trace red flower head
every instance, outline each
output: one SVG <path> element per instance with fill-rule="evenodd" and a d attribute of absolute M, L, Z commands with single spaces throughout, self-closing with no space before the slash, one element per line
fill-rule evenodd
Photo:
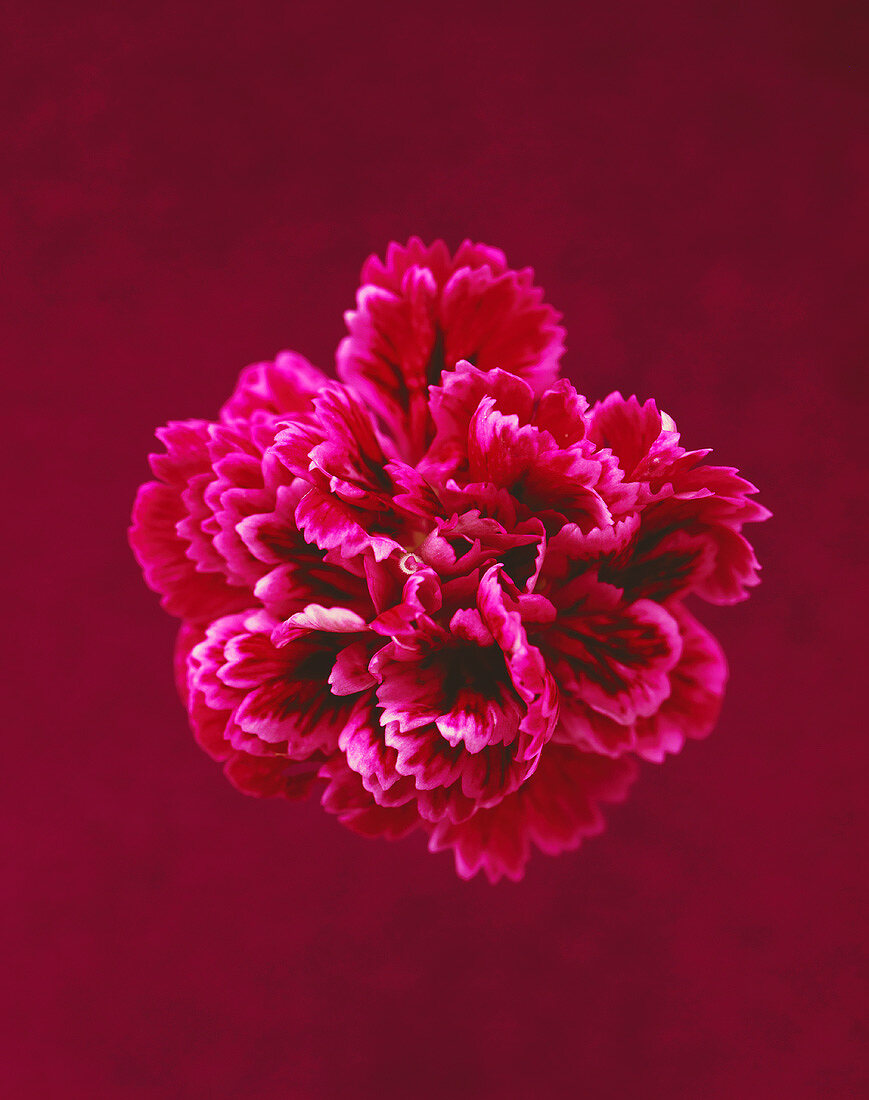
<path fill-rule="evenodd" d="M 412 240 L 366 262 L 333 382 L 294 353 L 245 369 L 218 422 L 172 423 L 157 433 L 166 451 L 151 458 L 155 478 L 138 492 L 130 538 L 148 583 L 183 621 L 175 664 L 194 734 L 238 788 L 255 795 L 300 798 L 317 789 L 325 808 L 361 835 L 396 838 L 421 828 L 432 850 L 453 849 L 459 875 L 521 878 L 532 843 L 548 854 L 570 849 L 602 828 L 600 804 L 624 798 L 640 759 L 658 762 L 715 725 L 727 674 L 721 649 L 684 606 L 689 594 L 717 603 L 736 602 L 757 582 L 758 565 L 741 528 L 770 514 L 750 498 L 756 489 L 733 469 L 707 464 L 708 451 L 686 451 L 671 419 L 654 405 L 614 393 L 593 407 L 557 372 L 564 334 L 528 271 L 512 272 L 499 251 L 465 242 L 452 258 L 444 244 Z"/>

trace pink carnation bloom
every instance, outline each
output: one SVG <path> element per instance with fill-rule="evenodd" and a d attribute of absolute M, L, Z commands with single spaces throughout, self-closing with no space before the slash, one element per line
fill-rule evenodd
<path fill-rule="evenodd" d="M 452 849 L 459 875 L 521 878 L 533 844 L 549 854 L 572 848 L 602 828 L 601 804 L 624 799 L 640 759 L 657 762 L 710 732 L 717 718 L 728 671 L 719 645 L 684 606 L 689 595 L 720 604 L 739 601 L 758 580 L 758 564 L 741 528 L 770 514 L 750 498 L 757 491 L 732 468 L 710 465 L 705 451 L 686 451 L 671 419 L 654 405 L 615 393 L 593 406 L 557 373 L 564 334 L 528 271 L 512 272 L 499 251 L 465 242 L 456 253 L 414 239 L 366 262 L 334 382 L 292 352 L 246 369 L 218 421 L 171 423 L 157 433 L 165 452 L 150 457 L 155 478 L 138 492 L 129 538 L 148 583 L 182 622 L 176 656 L 176 672 L 195 737 L 241 791 L 298 799 L 317 791 L 326 810 L 361 835 L 397 838 L 421 829 L 432 851 Z"/>

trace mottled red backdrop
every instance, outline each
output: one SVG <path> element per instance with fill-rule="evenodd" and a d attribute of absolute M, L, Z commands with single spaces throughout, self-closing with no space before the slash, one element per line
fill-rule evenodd
<path fill-rule="evenodd" d="M 865 618 L 867 534 L 865 314 L 869 156 L 865 37 L 858 3 L 644 4 L 181 2 L 80 2 L 5 6 L 2 186 L 6 520 L 3 803 L 6 836 L 3 1095 L 17 1097 L 494 1098 L 789 1098 L 865 1096 L 866 875 L 858 860 L 867 825 Z M 215 413 L 242 365 L 290 346 L 328 366 L 364 255 L 410 233 L 499 244 L 516 265 L 531 264 L 569 328 L 568 374 L 592 398 L 614 389 L 658 397 L 693 446 L 708 446 L 758 484 L 776 518 L 755 532 L 766 581 L 746 605 L 700 611 L 727 646 L 733 674 L 719 730 L 661 769 L 647 765 L 631 801 L 611 814 L 609 832 L 572 856 L 534 859 L 523 885 L 459 882 L 446 855 L 426 856 L 421 837 L 395 845 L 358 840 L 317 808 L 245 800 L 193 744 L 171 682 L 172 623 L 143 584 L 125 541 L 129 509 L 157 423 Z"/>

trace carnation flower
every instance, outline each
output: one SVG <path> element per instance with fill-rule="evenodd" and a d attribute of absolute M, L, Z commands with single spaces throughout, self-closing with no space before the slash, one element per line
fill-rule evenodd
<path fill-rule="evenodd" d="M 358 834 L 394 839 L 420 829 L 432 851 L 452 850 L 459 875 L 520 879 L 533 846 L 551 854 L 571 849 L 604 826 L 600 805 L 624 799 L 641 759 L 656 763 L 712 730 L 728 673 L 721 648 L 685 606 L 689 596 L 724 605 L 741 600 L 758 580 L 758 564 L 741 528 L 770 515 L 735 469 L 709 464 L 708 451 L 683 448 L 673 420 L 653 403 L 613 393 L 593 406 L 558 372 L 564 333 L 528 271 L 512 271 L 498 250 L 465 242 L 452 257 L 442 241 L 427 248 L 416 238 L 367 261 L 333 381 L 294 352 L 246 368 L 217 421 L 171 422 L 157 433 L 164 451 L 150 457 L 154 478 L 138 491 L 129 539 L 149 585 L 181 621 L 175 669 L 194 735 L 239 789 L 253 795 L 297 799 L 317 793 L 325 809 Z"/>

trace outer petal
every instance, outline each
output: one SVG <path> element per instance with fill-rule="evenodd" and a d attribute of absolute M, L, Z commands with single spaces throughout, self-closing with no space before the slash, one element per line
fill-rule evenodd
<path fill-rule="evenodd" d="M 176 679 L 181 696 L 186 702 L 191 728 L 199 745 L 214 759 L 223 762 L 225 775 L 241 792 L 260 797 L 282 797 L 295 801 L 307 797 L 318 783 L 317 772 L 323 760 L 322 754 L 315 753 L 305 762 L 296 762 L 281 756 L 258 756 L 234 749 L 225 735 L 232 710 L 214 708 L 208 705 L 202 692 L 191 686 L 195 674 L 196 662 L 191 663 L 192 650 L 205 639 L 204 630 L 185 623 L 179 632 L 175 658 Z"/>
<path fill-rule="evenodd" d="M 221 410 L 221 419 L 227 422 L 250 419 L 256 414 L 279 416 L 294 413 L 310 412 L 313 398 L 327 382 L 326 376 L 297 353 L 287 351 L 279 353 L 274 362 L 262 362 L 251 365 L 242 371 L 233 394 Z"/>
<path fill-rule="evenodd" d="M 476 363 L 483 371 L 499 368 L 526 379 L 538 393 L 555 380 L 564 348 L 564 330 L 558 323 L 561 315 L 544 303 L 542 291 L 532 285 L 529 278 L 510 270 L 496 276 L 487 266 L 478 269 L 458 268 L 445 287 L 440 301 L 439 320 L 444 336 L 444 349 L 447 369 L 451 369 L 461 358 Z"/>
<path fill-rule="evenodd" d="M 202 550 L 209 545 L 204 537 L 194 546 L 191 533 L 184 530 L 194 509 L 200 525 L 208 512 L 202 502 L 204 488 L 213 475 L 209 448 L 208 422 L 196 421 L 172 422 L 156 432 L 166 451 L 149 456 L 157 481 L 148 482 L 140 488 L 134 505 L 129 540 L 148 585 L 162 596 L 161 603 L 169 612 L 191 621 L 202 622 L 250 603 L 250 596 L 229 582 L 220 555 Z"/>
<path fill-rule="evenodd" d="M 641 406 L 634 395 L 626 399 L 617 391 L 592 407 L 589 415 L 588 438 L 599 448 L 611 448 L 628 480 L 633 480 L 642 464 L 646 464 L 654 448 L 657 463 L 670 461 L 686 453 L 679 445 L 679 436 L 671 419 L 659 411 L 651 398 Z"/>
<path fill-rule="evenodd" d="M 428 249 L 415 239 L 404 248 L 392 245 L 385 264 L 371 258 L 363 270 L 363 285 L 357 295 L 357 308 L 345 315 L 350 334 L 337 349 L 338 376 L 355 386 L 391 430 L 403 456 L 418 459 L 430 440 L 433 431 L 427 408 L 427 387 L 439 384 L 444 371 L 451 371 L 462 358 L 478 363 L 484 371 L 496 367 L 527 378 L 534 388 L 542 388 L 554 378 L 563 349 L 564 330 L 557 324 L 558 315 L 542 302 L 542 292 L 531 284 L 531 273 L 505 270 L 501 253 L 466 243 L 452 259 L 440 241 Z"/>
<path fill-rule="evenodd" d="M 620 724 L 628 725 L 638 718 L 654 714 L 670 691 L 669 672 L 679 660 L 681 639 L 676 621 L 663 607 L 645 599 L 628 604 L 622 603 L 620 590 L 597 583 L 590 575 L 574 582 L 560 596 L 562 607 L 558 618 L 546 636 L 545 649 L 559 683 L 589 706 Z"/>
<path fill-rule="evenodd" d="M 751 546 L 741 533 L 743 505 L 733 506 L 707 490 L 685 498 L 674 495 L 654 502 L 643 512 L 632 554 L 623 556 L 601 572 L 636 595 L 649 595 L 658 600 L 693 592 L 714 604 L 731 604 L 748 598 L 748 589 L 759 583 L 759 565 Z M 749 519 L 767 519 L 768 512 L 755 513 L 752 506 Z"/>
<path fill-rule="evenodd" d="M 554 740 L 613 757 L 633 753 L 649 761 L 660 763 L 668 753 L 679 753 L 687 738 L 703 738 L 711 732 L 720 711 L 727 675 L 726 660 L 715 639 L 681 605 L 670 606 L 670 612 L 679 625 L 682 641 L 680 660 L 669 674 L 670 693 L 654 714 L 623 724 L 593 709 L 574 696 L 564 699 Z"/>
<path fill-rule="evenodd" d="M 318 773 L 324 759 L 319 753 L 303 761 L 296 761 L 276 756 L 263 757 L 250 755 L 243 752 L 234 752 L 224 765 L 224 773 L 233 785 L 243 793 L 262 798 L 281 797 L 291 801 L 301 801 L 323 785 Z"/>
<path fill-rule="evenodd" d="M 398 442 L 400 454 L 414 457 L 425 443 L 429 431 L 426 401 L 428 385 L 438 381 L 444 365 L 442 347 L 436 328 L 437 284 L 426 268 L 414 267 L 405 271 L 399 293 L 364 285 L 357 294 L 357 310 L 346 312 L 345 317 L 350 335 L 340 343 L 337 353 L 338 377 L 355 388 L 387 426 Z"/>
<path fill-rule="evenodd" d="M 426 246 L 419 237 L 414 236 L 404 245 L 393 242 L 387 246 L 385 263 L 375 254 L 368 257 L 363 266 L 361 274 L 361 283 L 375 285 L 394 292 L 400 291 L 404 274 L 412 267 L 422 267 L 431 271 L 437 285 L 442 288 L 455 270 L 462 267 L 474 269 L 486 266 L 496 275 L 502 274 L 508 270 L 506 258 L 502 250 L 481 244 L 475 244 L 468 240 L 463 241 L 453 258 L 443 240 L 435 240 L 431 246 Z"/>
<path fill-rule="evenodd" d="M 178 535 L 177 528 L 186 515 L 181 495 L 175 487 L 149 481 L 139 489 L 133 509 L 129 540 L 148 587 L 161 595 L 161 604 L 169 613 L 194 622 L 206 622 L 215 617 L 248 605 L 251 599 L 247 590 L 230 584 L 222 572 L 199 572 L 195 562 L 186 555 L 189 542 Z"/>
<path fill-rule="evenodd" d="M 264 611 L 221 618 L 208 627 L 204 640 L 194 647 L 188 660 L 190 692 L 199 692 L 208 707 L 226 712 L 224 737 L 235 749 L 257 755 L 277 755 L 301 761 L 318 753 L 335 751 L 342 728 L 359 702 L 352 698 L 342 699 L 331 693 L 328 680 L 338 651 L 347 645 L 347 635 L 301 630 L 278 649 L 270 639 L 277 623 Z"/>
<path fill-rule="evenodd" d="M 323 807 L 329 812 L 337 815 L 340 822 L 353 831 L 367 837 L 380 837 L 393 840 L 406 836 L 421 825 L 421 820 L 413 801 L 394 807 L 379 806 L 363 785 L 361 778 L 350 768 L 342 755 L 338 753 L 331 757 L 321 766 L 319 776 L 328 782 L 321 799 Z"/>
<path fill-rule="evenodd" d="M 516 881 L 523 877 L 532 842 L 549 855 L 578 847 L 583 839 L 602 831 L 604 824 L 599 808 L 600 802 L 617 802 L 623 799 L 637 771 L 630 760 L 612 760 L 565 746 L 549 744 L 544 751 L 537 769 L 520 789 L 491 809 L 478 810 L 469 820 L 456 824 L 444 820 L 435 825 L 428 844 L 431 851 L 453 850 L 458 874 L 467 880 L 482 869 L 492 884 L 505 876 Z"/>
<path fill-rule="evenodd" d="M 625 474 L 626 482 L 635 484 L 641 514 L 635 554 L 614 560 L 607 578 L 639 595 L 662 599 L 694 592 L 713 603 L 726 604 L 745 599 L 748 588 L 758 583 L 758 565 L 750 545 L 741 534 L 743 524 L 769 518 L 769 511 L 747 498 L 757 490 L 732 467 L 705 465 L 708 449 L 688 452 L 681 446 L 672 418 L 658 411 L 651 399 L 641 406 L 635 397 L 625 398 L 615 392 L 594 407 L 589 414 L 588 438 L 600 448 L 611 448 Z"/>
<path fill-rule="evenodd" d="M 710 733 L 718 719 L 728 675 L 726 659 L 715 638 L 682 607 L 678 606 L 671 610 L 679 624 L 683 643 L 680 661 L 670 674 L 671 692 L 657 713 L 649 718 L 639 720 L 636 725 L 637 753 L 648 760 L 660 763 L 666 753 L 679 752 L 686 738 L 695 739 L 704 738 Z"/>

